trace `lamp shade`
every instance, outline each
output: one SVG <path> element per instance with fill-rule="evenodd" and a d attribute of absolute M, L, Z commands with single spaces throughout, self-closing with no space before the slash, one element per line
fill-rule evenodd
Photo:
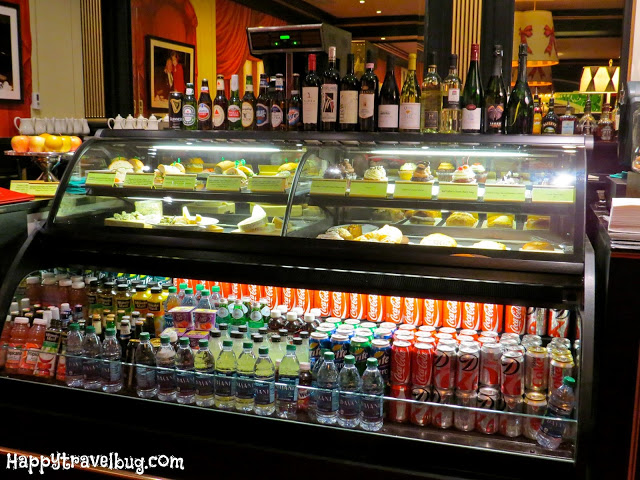
<path fill-rule="evenodd" d="M 556 47 L 555 32 L 552 15 L 551 11 L 541 10 L 534 10 L 520 12 L 514 16 L 514 46 L 513 50 L 514 54 L 512 61 L 514 66 L 517 65 L 518 44 L 523 43 L 527 44 L 528 48 L 527 66 L 532 67 L 541 67 L 555 65 L 559 63 Z"/>
<path fill-rule="evenodd" d="M 618 92 L 618 85 L 620 69 L 619 67 L 615 67 L 610 64 L 610 66 L 589 66 L 583 67 L 583 71 L 580 83 L 580 92 L 593 93 L 603 93 Z"/>
<path fill-rule="evenodd" d="M 529 87 L 538 87 L 549 86 L 553 85 L 551 71 L 551 67 L 533 67 L 527 69 L 527 78 Z M 517 78 L 518 73 L 516 69 L 512 69 L 511 85 L 515 85 Z"/>

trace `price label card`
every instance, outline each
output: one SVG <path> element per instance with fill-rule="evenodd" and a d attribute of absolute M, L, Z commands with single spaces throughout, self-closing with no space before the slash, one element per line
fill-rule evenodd
<path fill-rule="evenodd" d="M 116 172 L 100 171 L 88 171 L 85 184 L 88 186 L 106 186 L 113 187 L 115 183 L 116 177 Z"/>
<path fill-rule="evenodd" d="M 478 184 L 467 184 L 445 183 L 440 183 L 438 197 L 439 200 L 467 200 L 476 201 L 478 196 Z"/>
<path fill-rule="evenodd" d="M 351 181 L 349 196 L 354 197 L 384 198 L 386 199 L 388 182 L 384 181 L 375 181 L 355 180 Z"/>
<path fill-rule="evenodd" d="M 345 196 L 347 189 L 347 179 L 313 179 L 311 185 L 310 194 L 315 195 Z"/>
<path fill-rule="evenodd" d="M 532 191 L 532 203 L 575 203 L 575 187 L 538 186 L 533 186 Z"/>
<path fill-rule="evenodd" d="M 28 193 L 37 197 L 54 197 L 60 182 L 31 182 L 29 185 L 29 189 Z"/>
<path fill-rule="evenodd" d="M 211 191 L 220 191 L 237 192 L 241 190 L 243 177 L 239 175 L 210 175 L 207 180 L 206 186 L 206 190 Z"/>
<path fill-rule="evenodd" d="M 249 187 L 251 191 L 256 192 L 285 192 L 287 177 L 268 176 L 258 175 L 250 178 L 249 181 Z"/>
<path fill-rule="evenodd" d="M 154 187 L 154 181 L 155 175 L 152 173 L 128 173 L 125 178 L 123 186 L 125 187 L 148 188 L 150 189 Z"/>
<path fill-rule="evenodd" d="M 425 182 L 412 182 L 396 181 L 394 191 L 393 197 L 399 199 L 431 199 L 432 195 L 432 190 L 433 184 Z"/>
<path fill-rule="evenodd" d="M 518 202 L 525 202 L 526 185 L 485 185 L 484 201 L 495 201 Z"/>
<path fill-rule="evenodd" d="M 25 194 L 29 194 L 29 183 L 28 181 L 24 181 L 12 180 L 10 183 L 10 190 L 16 192 Z"/>
<path fill-rule="evenodd" d="M 277 174 L 279 166 L 280 165 L 258 165 L 258 170 L 260 175 L 272 176 Z"/>
<path fill-rule="evenodd" d="M 163 185 L 163 189 L 190 190 L 195 190 L 197 178 L 197 175 L 193 174 L 185 174 L 183 175 L 165 175 Z"/>

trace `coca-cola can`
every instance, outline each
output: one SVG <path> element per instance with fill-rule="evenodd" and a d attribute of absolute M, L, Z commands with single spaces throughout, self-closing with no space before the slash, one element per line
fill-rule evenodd
<path fill-rule="evenodd" d="M 422 316 L 423 300 L 415 298 L 407 297 L 403 297 L 403 308 L 402 313 L 403 317 L 403 321 L 407 324 L 415 325 L 416 327 L 422 325 Z"/>
<path fill-rule="evenodd" d="M 512 396 L 517 395 L 523 395 L 524 391 L 524 356 L 521 351 L 508 350 L 503 353 L 501 360 L 501 391 L 504 395 L 508 395 Z"/>
<path fill-rule="evenodd" d="M 566 338 L 568 335 L 568 327 L 570 318 L 570 314 L 569 310 L 557 309 L 548 309 L 548 336 Z"/>
<path fill-rule="evenodd" d="M 408 331 L 413 332 L 417 331 L 418 327 L 412 324 L 402 324 L 398 326 L 398 330 L 401 331 Z"/>
<path fill-rule="evenodd" d="M 367 294 L 351 293 L 349 295 L 349 316 L 353 319 L 362 319 L 366 318 L 367 308 L 366 304 Z"/>
<path fill-rule="evenodd" d="M 468 336 L 473 337 L 474 340 L 477 340 L 479 338 L 477 330 L 467 329 L 461 329 L 459 333 L 458 332 L 458 336 Z"/>
<path fill-rule="evenodd" d="M 527 311 L 526 307 L 511 305 L 506 305 L 505 310 L 504 331 L 510 333 L 521 335 L 525 333 L 526 329 L 526 317 Z"/>
<path fill-rule="evenodd" d="M 411 346 L 410 342 L 402 340 L 396 340 L 391 347 L 391 383 L 395 385 L 405 385 L 410 383 L 411 373 Z"/>
<path fill-rule="evenodd" d="M 486 343 L 482 345 L 480 353 L 480 369 L 479 382 L 482 386 L 498 388 L 500 382 L 500 372 L 501 366 L 502 348 L 499 344 L 493 343 Z"/>
<path fill-rule="evenodd" d="M 451 390 L 455 387 L 456 367 L 456 354 L 455 347 L 451 345 L 447 345 L 440 342 L 435 351 L 433 363 L 433 383 L 436 388 L 443 390 Z"/>
<path fill-rule="evenodd" d="M 380 295 L 376 295 L 368 294 L 366 301 L 367 309 L 367 313 L 366 317 L 368 321 L 377 323 L 383 321 L 385 313 L 384 297 Z"/>
<path fill-rule="evenodd" d="M 445 406 L 432 406 L 432 426 L 443 429 L 447 429 L 451 427 L 453 423 L 453 409 Z M 452 405 L 454 400 L 454 395 L 453 390 L 433 388 L 432 402 L 444 405 Z"/>
<path fill-rule="evenodd" d="M 402 322 L 402 308 L 403 298 L 398 296 L 384 296 L 385 302 L 385 308 L 386 320 L 394 323 L 398 324 Z"/>
<path fill-rule="evenodd" d="M 447 300 L 443 302 L 443 308 L 442 323 L 443 327 L 447 327 L 455 329 L 460 328 L 461 318 L 461 308 L 460 306 L 461 302 Z"/>
<path fill-rule="evenodd" d="M 427 402 L 429 402 L 431 398 L 431 387 L 427 386 L 419 386 L 413 385 L 411 390 L 412 400 L 420 403 L 412 403 L 410 409 L 410 423 L 421 426 L 428 426 L 431 422 L 432 407 Z"/>
<path fill-rule="evenodd" d="M 423 325 L 433 327 L 440 327 L 442 324 L 442 300 L 424 299 L 423 304 Z"/>
<path fill-rule="evenodd" d="M 397 423 L 405 423 L 409 420 L 410 412 L 410 402 L 404 401 L 412 399 L 410 385 L 391 385 L 390 392 L 391 398 L 398 399 L 389 401 L 388 419 Z"/>
<path fill-rule="evenodd" d="M 522 416 L 517 414 L 521 414 L 523 411 L 523 399 L 521 395 L 513 396 L 504 395 L 503 398 L 503 411 L 509 414 L 500 414 L 499 429 L 501 435 L 513 438 L 520 436 L 522 434 L 523 420 Z"/>
<path fill-rule="evenodd" d="M 416 333 L 415 331 L 415 337 L 417 342 L 422 341 L 422 339 L 430 339 L 434 341 L 435 343 L 435 338 L 434 338 L 432 333 L 428 332 L 421 331 L 417 331 Z"/>
<path fill-rule="evenodd" d="M 498 431 L 499 425 L 498 414 L 494 411 L 499 407 L 500 397 L 500 393 L 497 388 L 489 387 L 481 387 L 478 392 L 477 397 L 477 407 L 486 410 L 482 412 L 476 412 L 476 431 L 485 434 L 494 434 Z"/>
<path fill-rule="evenodd" d="M 455 328 L 449 327 L 441 327 L 438 331 L 438 333 L 442 333 L 451 335 L 453 337 L 455 336 L 457 332 Z"/>
<path fill-rule="evenodd" d="M 328 317 L 332 314 L 331 292 L 322 290 L 314 291 L 313 304 L 314 308 L 320 309 L 320 317 Z"/>
<path fill-rule="evenodd" d="M 555 351 L 552 355 L 549 367 L 549 381 L 548 383 L 549 393 L 552 394 L 562 385 L 563 378 L 566 376 L 573 376 L 573 371 L 574 363 L 570 353 L 567 349 L 563 351 Z"/>
<path fill-rule="evenodd" d="M 419 327 L 418 326 L 418 331 L 428 333 L 432 335 L 434 335 L 436 332 L 436 328 L 433 326 L 423 325 Z"/>
<path fill-rule="evenodd" d="M 415 338 L 413 332 L 407 331 L 397 330 L 394 335 L 394 341 L 399 340 L 406 341 L 408 342 L 413 343 Z"/>
<path fill-rule="evenodd" d="M 469 329 L 476 330 L 480 329 L 481 323 L 481 312 L 482 304 L 473 302 L 461 302 L 461 319 L 460 324 L 461 328 L 465 329 Z"/>
<path fill-rule="evenodd" d="M 474 431 L 476 420 L 476 410 L 456 409 L 454 413 L 454 425 L 457 430 L 464 431 Z M 456 393 L 456 404 L 463 407 L 477 408 L 477 392 L 465 392 L 457 390 Z"/>
<path fill-rule="evenodd" d="M 498 332 L 502 331 L 503 325 L 503 305 L 484 303 L 486 304 L 482 304 L 481 323 L 481 330 L 487 332 L 489 331 L 494 332 Z"/>
<path fill-rule="evenodd" d="M 344 319 L 349 317 L 349 294 L 344 292 L 337 292 L 333 291 L 335 292 L 331 292 L 331 299 L 332 305 L 331 316 L 339 318 Z M 286 299 L 286 293 L 285 295 L 285 301 Z"/>
<path fill-rule="evenodd" d="M 539 417 L 524 417 L 522 430 L 525 437 L 532 440 L 536 440 L 537 433 L 541 424 L 542 418 L 545 414 L 547 406 L 547 402 L 546 395 L 540 392 L 529 392 L 525 395 L 524 402 L 524 413 L 528 415 L 535 415 Z"/>
<path fill-rule="evenodd" d="M 478 389 L 480 365 L 480 348 L 473 343 L 469 344 L 465 344 L 461 345 L 458 352 L 457 363 L 456 386 L 458 391 L 463 392 L 475 391 Z"/>
<path fill-rule="evenodd" d="M 282 300 L 287 312 L 296 306 L 296 301 L 295 290 L 294 288 L 282 287 L 283 300 Z"/>
<path fill-rule="evenodd" d="M 538 335 L 542 336 L 546 334 L 547 309 L 543 308 L 529 307 L 527 308 L 526 327 L 526 333 L 534 335 Z"/>
<path fill-rule="evenodd" d="M 532 346 L 527 349 L 525 356 L 525 389 L 528 391 L 535 391 L 546 392 L 548 387 L 549 369 L 549 358 L 547 348 L 539 346 Z"/>
<path fill-rule="evenodd" d="M 411 383 L 415 386 L 430 386 L 432 383 L 432 370 L 435 346 L 430 343 L 416 343 L 412 351 L 411 372 Z"/>

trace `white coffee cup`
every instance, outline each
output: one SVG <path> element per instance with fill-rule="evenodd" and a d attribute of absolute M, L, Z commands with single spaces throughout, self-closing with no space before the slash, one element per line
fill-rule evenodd
<path fill-rule="evenodd" d="M 119 114 L 114 118 L 110 118 L 107 120 L 107 124 L 110 129 L 123 129 L 124 127 L 124 121 L 123 117 Z"/>
<path fill-rule="evenodd" d="M 14 117 L 14 125 L 21 135 L 35 135 L 34 122 L 34 118 L 28 118 Z"/>
<path fill-rule="evenodd" d="M 35 135 L 39 135 L 46 132 L 47 128 L 46 122 L 44 118 L 36 118 L 35 120 L 34 127 Z"/>

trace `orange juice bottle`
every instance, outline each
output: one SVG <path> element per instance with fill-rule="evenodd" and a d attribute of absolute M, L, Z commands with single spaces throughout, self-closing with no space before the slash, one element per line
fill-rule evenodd
<path fill-rule="evenodd" d="M 47 320 L 38 318 L 34 320 L 33 326 L 30 328 L 24 347 L 18 371 L 19 374 L 26 375 L 33 375 L 39 355 L 39 351 L 44 341 L 45 333 L 47 326 Z"/>
<path fill-rule="evenodd" d="M 136 292 L 133 296 L 133 310 L 140 312 L 140 317 L 145 317 L 148 312 L 148 300 L 151 296 L 147 289 L 146 285 L 137 285 L 136 288 Z"/>
<path fill-rule="evenodd" d="M 151 296 L 148 298 L 147 303 L 148 313 L 153 314 L 154 318 L 155 336 L 159 337 L 165 327 L 164 313 L 165 315 L 163 296 L 161 287 L 156 286 L 151 288 Z"/>
<path fill-rule="evenodd" d="M 5 367 L 6 373 L 18 373 L 23 350 L 29 333 L 29 320 L 25 317 L 16 317 L 12 329 L 7 351 Z"/>

